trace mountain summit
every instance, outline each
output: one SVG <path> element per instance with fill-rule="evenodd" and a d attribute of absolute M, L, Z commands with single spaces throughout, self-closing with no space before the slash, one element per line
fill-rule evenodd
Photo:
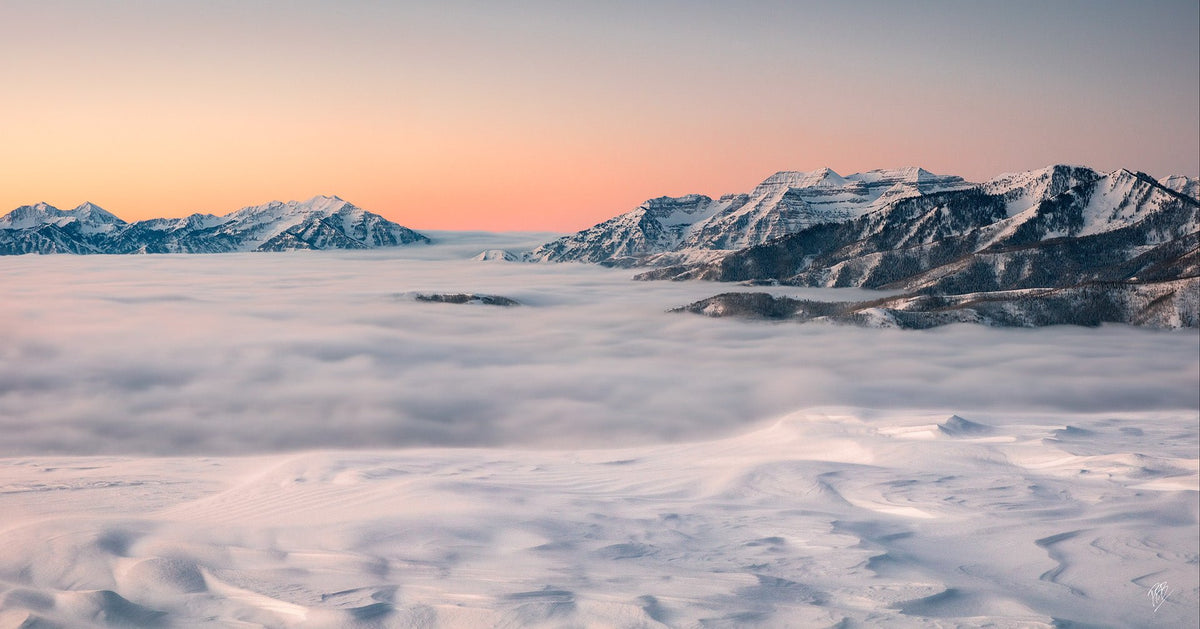
<path fill-rule="evenodd" d="M 276 251 L 302 249 L 360 249 L 430 242 L 427 237 L 356 206 L 336 196 L 317 196 L 305 201 L 274 202 L 240 209 L 224 216 L 196 214 L 180 219 L 152 219 L 128 223 L 94 204 L 85 203 L 70 211 L 63 211 L 43 203 L 18 208 L 0 218 L 0 254 L 43 253 L 208 253 L 243 251 Z"/>
<path fill-rule="evenodd" d="M 842 177 L 827 168 L 809 172 L 781 171 L 767 178 L 749 194 L 729 195 L 716 201 L 700 195 L 653 199 L 630 212 L 542 246 L 529 255 L 535 261 L 575 260 L 618 266 L 650 267 L 638 279 L 696 279 L 826 287 L 858 287 L 904 291 L 904 297 L 844 306 L 839 309 L 727 293 L 684 309 L 707 314 L 761 310 L 767 318 L 827 318 L 858 323 L 920 327 L 960 321 L 979 321 L 1002 325 L 1095 324 L 1112 321 L 1169 327 L 1200 325 L 1200 207 L 1196 179 L 1174 176 L 1157 181 L 1143 173 L 1122 169 L 1104 174 L 1082 166 L 1053 165 L 1039 170 L 1004 174 L 980 184 L 915 168 L 876 170 Z"/>
<path fill-rule="evenodd" d="M 807 171 L 780 171 L 765 179 L 748 194 L 727 195 L 715 200 L 703 195 L 654 198 L 633 210 L 578 233 L 541 246 L 529 255 L 533 261 L 578 261 L 622 265 L 704 260 L 711 258 L 711 252 L 735 250 L 764 243 L 814 225 L 850 220 L 903 198 L 973 186 L 960 177 L 936 175 L 917 167 L 853 173 L 844 177 L 829 168 Z M 655 259 L 648 258 L 657 254 L 675 254 Z"/>

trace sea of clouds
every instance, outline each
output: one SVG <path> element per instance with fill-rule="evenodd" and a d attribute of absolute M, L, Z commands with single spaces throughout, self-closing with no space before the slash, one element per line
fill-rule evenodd
<path fill-rule="evenodd" d="M 700 439 L 743 432 L 748 427 L 804 408 L 920 409 L 986 418 L 988 413 L 1058 414 L 1198 410 L 1200 337 L 1193 331 L 1151 331 L 1116 325 L 1098 328 L 994 329 L 970 325 L 915 331 L 710 319 L 666 310 L 725 290 L 764 290 L 700 282 L 635 282 L 632 271 L 588 265 L 479 262 L 469 258 L 487 247 L 527 248 L 549 238 L 546 234 L 435 233 L 439 244 L 376 251 L 124 256 L 17 256 L 0 258 L 0 456 L 39 454 L 241 454 L 310 449 L 414 446 L 596 447 Z M 471 292 L 509 296 L 523 305 L 511 308 L 417 302 L 414 292 Z M 771 292 L 834 299 L 859 299 L 870 291 L 776 288 Z"/>

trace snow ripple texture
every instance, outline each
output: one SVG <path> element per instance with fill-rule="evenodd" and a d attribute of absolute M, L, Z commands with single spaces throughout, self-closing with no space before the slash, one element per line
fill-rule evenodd
<path fill-rule="evenodd" d="M 381 452 L 322 452 L 241 459 L 36 458 L 0 460 L 0 511 L 6 513 L 0 548 L 0 624 L 7 626 L 161 626 L 252 625 L 276 627 L 557 627 L 828 626 L 846 623 L 903 627 L 946 626 L 1189 626 L 1197 620 L 1195 416 L 1133 415 L 1063 417 L 993 416 L 987 419 L 832 411 L 798 413 L 743 435 L 708 442 L 606 450 L 419 449 Z M 1145 594 L 1156 583 L 1169 583 L 1171 594 L 1157 612 Z"/>

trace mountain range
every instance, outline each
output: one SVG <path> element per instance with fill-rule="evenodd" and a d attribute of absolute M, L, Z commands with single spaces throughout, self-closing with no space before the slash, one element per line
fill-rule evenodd
<path fill-rule="evenodd" d="M 839 320 L 859 323 L 925 327 L 963 320 L 1003 325 L 1094 324 L 1113 321 L 1163 327 L 1195 327 L 1200 312 L 1200 202 L 1196 197 L 1200 181 L 1178 175 L 1156 180 L 1146 174 L 1123 169 L 1105 173 L 1078 166 L 1056 165 L 1037 170 L 1003 175 L 982 183 L 970 183 L 959 177 L 935 175 L 919 168 L 869 171 L 843 177 L 830 170 L 775 173 L 746 195 L 728 195 L 716 200 L 701 195 L 655 198 L 627 213 L 535 249 L 527 256 L 534 261 L 578 261 L 648 269 L 637 277 L 644 280 L 681 279 L 823 287 L 857 287 L 903 291 L 900 298 L 845 304 L 834 310 L 724 294 L 681 308 L 706 315 Z"/>
<path fill-rule="evenodd" d="M 964 320 L 1004 326 L 1120 322 L 1159 327 L 1197 327 L 1200 315 L 1200 179 L 1176 175 L 1159 179 L 1126 168 L 1105 173 L 1081 166 L 1055 165 L 1037 170 L 1005 174 L 980 184 L 914 167 L 870 171 L 842 176 L 830 169 L 777 172 L 749 192 L 713 198 L 698 194 L 650 199 L 633 210 L 520 255 L 500 250 L 483 251 L 476 259 L 492 261 L 577 262 L 644 268 L 637 280 L 707 280 L 748 284 L 887 289 L 900 295 L 870 301 L 820 305 L 761 294 L 724 293 L 679 309 L 707 315 L 842 321 L 861 324 L 927 327 Z M 20 207 L 0 218 L 0 254 L 49 253 L 195 253 L 374 248 L 429 242 L 429 238 L 334 196 L 320 196 L 301 202 L 273 202 L 218 216 L 204 214 L 129 223 L 89 202 L 66 212 L 45 204 Z"/>
<path fill-rule="evenodd" d="M 336 196 L 316 196 L 306 201 L 274 202 L 240 209 L 224 216 L 198 214 L 176 219 L 150 219 L 130 223 L 89 202 L 65 211 L 43 203 L 19 207 L 0 218 L 0 254 L 51 253 L 93 254 L 172 253 L 205 253 L 315 249 L 360 249 L 430 242 L 426 236 L 356 206 Z"/>
<path fill-rule="evenodd" d="M 748 194 L 729 194 L 715 200 L 703 195 L 653 198 L 631 211 L 577 233 L 543 245 L 529 254 L 528 259 L 535 261 L 574 261 L 629 266 L 687 259 L 706 259 L 705 251 L 734 250 L 752 246 L 816 225 L 845 221 L 887 206 L 897 200 L 936 192 L 969 188 L 973 185 L 956 176 L 939 176 L 919 168 L 871 171 L 843 177 L 828 168 L 810 172 L 781 171 L 769 177 Z"/>

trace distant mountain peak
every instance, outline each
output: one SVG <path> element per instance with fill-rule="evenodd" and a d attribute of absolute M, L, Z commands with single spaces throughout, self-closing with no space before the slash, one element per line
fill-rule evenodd
<path fill-rule="evenodd" d="M 62 212 L 58 208 L 43 201 L 40 201 L 30 205 L 22 206 L 17 209 L 31 209 L 46 212 Z"/>
<path fill-rule="evenodd" d="M 43 253 L 205 253 L 243 251 L 272 251 L 294 249 L 355 249 L 393 246 L 429 241 L 427 237 L 354 205 L 335 195 L 318 195 L 304 201 L 271 201 L 260 205 L 245 207 L 225 215 L 197 214 L 177 219 L 151 219 L 128 223 L 92 202 L 84 202 L 67 213 L 44 203 L 18 208 L 0 218 L 0 254 Z"/>
<path fill-rule="evenodd" d="M 1200 178 L 1190 177 L 1182 175 L 1170 175 L 1159 180 L 1158 183 L 1168 189 L 1194 199 L 1200 198 Z"/>
<path fill-rule="evenodd" d="M 1167 176 L 1160 179 L 1159 183 L 1164 185 L 1180 183 L 1181 184 L 1197 181 L 1197 178 L 1177 174 Z"/>
<path fill-rule="evenodd" d="M 1084 169 L 1091 170 L 1089 167 L 1077 164 L 1058 163 L 1049 165 L 1041 170 L 1057 172 L 1076 170 Z"/>
<path fill-rule="evenodd" d="M 810 171 L 778 171 L 762 181 L 750 195 L 755 196 L 777 190 L 793 188 L 804 188 L 822 186 L 839 186 L 846 185 L 847 180 L 830 168 L 825 167 Z"/>
<path fill-rule="evenodd" d="M 930 171 L 918 166 L 907 166 L 894 169 L 887 169 L 871 172 L 880 172 L 892 174 L 907 181 L 917 182 L 938 176 Z"/>
<path fill-rule="evenodd" d="M 872 171 L 844 177 L 828 167 L 807 171 L 784 170 L 773 173 L 747 194 L 722 195 L 718 200 L 699 195 L 653 199 L 630 211 L 530 252 L 529 259 L 537 261 L 585 261 L 623 264 L 638 261 L 650 256 L 679 254 L 675 258 L 710 257 L 708 251 L 738 249 L 763 243 L 813 225 L 839 223 L 878 209 L 903 198 L 973 186 L 960 177 L 937 175 L 916 167 Z"/>
<path fill-rule="evenodd" d="M 0 217 L 0 229 L 23 229 L 60 220 L 68 214 L 44 202 L 38 202 L 30 205 L 23 205 Z"/>
<path fill-rule="evenodd" d="M 302 211 L 313 212 L 327 216 L 333 214 L 346 208 L 358 208 L 352 203 L 347 201 L 336 195 L 317 195 L 304 201 L 290 201 L 283 204 L 288 207 L 292 207 Z"/>
<path fill-rule="evenodd" d="M 100 223 L 104 224 L 115 223 L 124 223 L 124 221 L 112 213 L 89 201 L 85 201 L 70 211 L 69 214 L 73 214 L 79 220 L 94 223 Z"/>
<path fill-rule="evenodd" d="M 846 179 L 870 184 L 889 183 L 910 183 L 921 184 L 935 182 L 941 182 L 953 180 L 962 181 L 961 177 L 936 174 L 921 167 L 915 166 L 907 166 L 898 168 L 882 169 L 875 169 L 850 175 Z"/>
<path fill-rule="evenodd" d="M 302 202 L 298 202 L 299 205 L 311 206 L 320 205 L 333 205 L 348 204 L 349 202 L 336 195 L 316 195 Z"/>

